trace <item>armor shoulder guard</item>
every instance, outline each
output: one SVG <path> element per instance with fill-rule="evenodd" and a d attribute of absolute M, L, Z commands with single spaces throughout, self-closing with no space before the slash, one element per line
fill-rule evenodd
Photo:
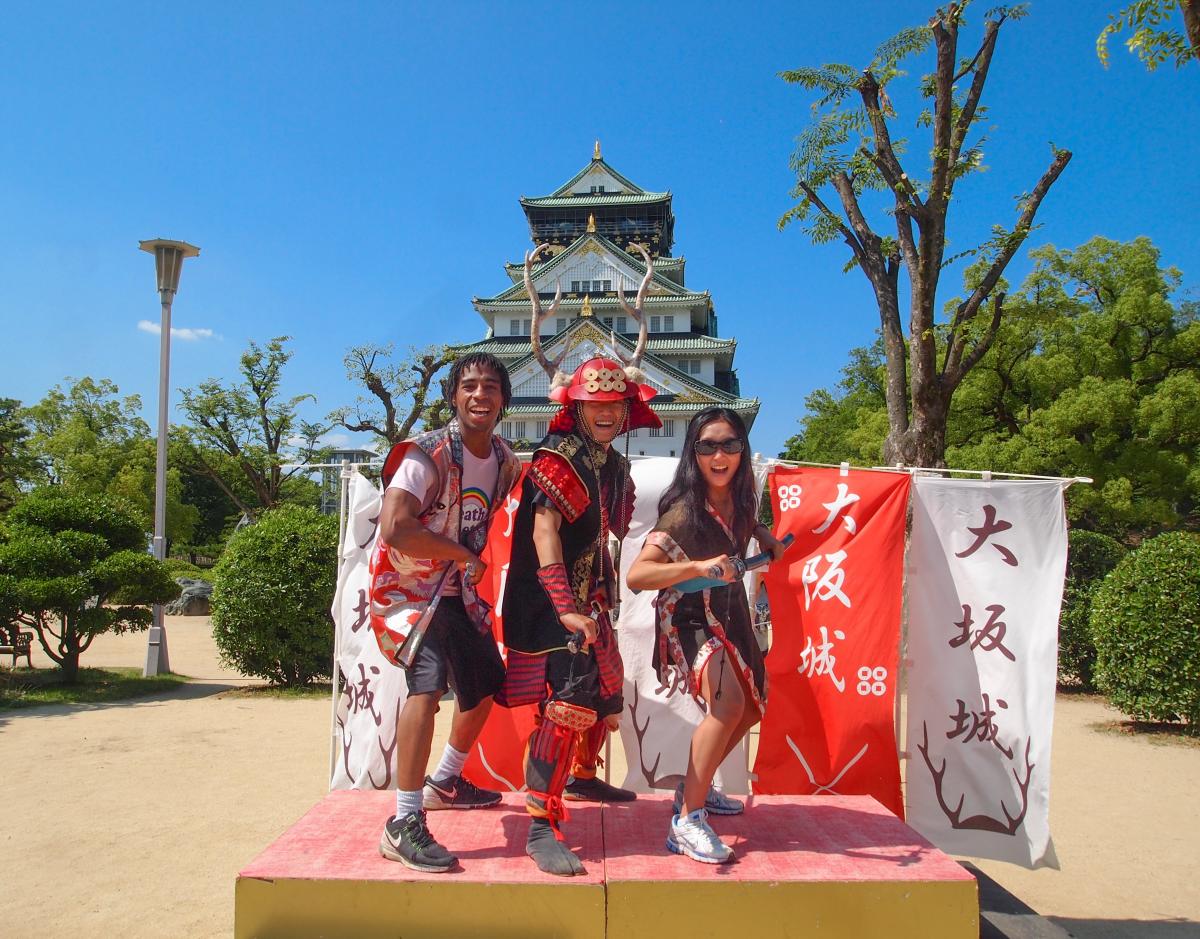
<path fill-rule="evenodd" d="M 586 486 L 570 459 L 557 450 L 539 449 L 535 454 L 529 468 L 529 478 L 547 497 L 568 522 L 575 522 L 583 513 L 591 501 Z"/>

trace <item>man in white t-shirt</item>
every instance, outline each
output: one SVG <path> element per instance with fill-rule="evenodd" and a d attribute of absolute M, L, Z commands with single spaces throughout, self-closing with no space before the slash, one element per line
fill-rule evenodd
<path fill-rule="evenodd" d="M 407 672 L 408 695 L 397 722 L 396 750 L 397 808 L 381 834 L 380 853 L 421 871 L 442 872 L 452 869 L 458 860 L 432 837 L 426 821 L 426 810 L 480 808 L 500 802 L 500 794 L 479 788 L 461 776 L 465 760 L 485 722 L 504 677 L 504 666 L 490 628 L 490 609 L 474 590 L 486 571 L 480 554 L 486 541 L 488 523 L 519 477 L 520 462 L 506 442 L 492 433 L 511 398 L 511 386 L 505 366 L 491 355 L 473 354 L 454 363 L 443 390 L 457 417 L 447 426 L 393 446 L 384 466 L 385 491 L 380 520 L 380 542 L 372 563 L 372 625 L 383 651 L 393 662 L 398 634 L 392 627 L 410 626 L 436 598 L 437 606 L 415 658 Z M 455 691 L 455 711 L 448 743 L 436 769 L 426 777 L 438 704 L 449 687 Z"/>

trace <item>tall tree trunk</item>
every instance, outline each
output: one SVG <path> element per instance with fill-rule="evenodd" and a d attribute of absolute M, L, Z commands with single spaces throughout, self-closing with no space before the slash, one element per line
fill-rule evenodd
<path fill-rule="evenodd" d="M 1182 12 L 1189 44 L 1193 55 L 1198 64 L 1200 64 L 1200 0 L 1181 0 L 1180 5 Z"/>

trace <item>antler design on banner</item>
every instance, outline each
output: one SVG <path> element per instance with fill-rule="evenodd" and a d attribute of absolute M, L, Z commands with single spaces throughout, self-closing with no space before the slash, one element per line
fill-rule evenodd
<path fill-rule="evenodd" d="M 349 728 L 340 716 L 337 719 L 337 724 L 340 729 L 340 733 L 343 753 L 343 765 L 347 777 L 352 781 L 356 781 L 353 773 L 351 769 L 351 752 L 353 745 L 353 736 L 348 733 Z M 343 690 L 343 695 L 347 695 L 349 690 Z"/>
<path fill-rule="evenodd" d="M 387 789 L 391 787 L 393 767 L 393 755 L 397 747 L 398 739 L 395 733 L 401 707 L 401 703 L 397 700 L 396 713 L 391 725 L 393 729 L 393 740 L 390 747 L 385 748 L 381 737 L 376 737 L 376 742 L 382 755 L 387 772 L 382 783 L 378 784 L 368 768 L 367 775 L 373 788 L 377 790 Z"/>
<path fill-rule="evenodd" d="M 814 788 L 813 795 L 819 795 L 823 793 L 838 795 L 833 788 L 837 785 L 849 770 L 855 764 L 868 752 L 869 744 L 864 744 L 855 756 L 850 759 L 836 776 L 827 784 L 818 784 L 812 771 L 799 748 L 790 737 L 790 735 L 785 735 L 785 741 L 799 761 Z"/>
<path fill-rule="evenodd" d="M 548 313 L 543 312 L 538 294 L 532 282 L 532 263 L 544 251 L 549 249 L 549 244 L 540 244 L 531 252 L 525 253 L 524 272 L 524 284 L 532 306 L 531 342 L 533 354 L 550 379 L 551 388 L 568 385 L 571 379 L 560 370 L 560 366 L 567 353 L 566 345 L 556 359 L 550 361 L 543 351 L 540 339 L 540 324 L 546 318 L 555 314 L 559 307 L 562 296 L 561 280 L 557 285 L 556 293 L 551 307 Z"/>
<path fill-rule="evenodd" d="M 682 774 L 671 774 L 661 777 L 655 777 L 662 755 L 661 749 L 652 767 L 647 768 L 643 759 L 644 749 L 644 737 L 650 722 L 650 715 L 647 715 L 644 724 L 639 727 L 637 719 L 637 711 L 640 698 L 638 686 L 634 682 L 633 700 L 630 707 L 630 715 L 638 745 L 638 758 L 642 774 L 651 789 L 671 789 L 683 778 Z"/>
<path fill-rule="evenodd" d="M 1021 779 L 1017 770 L 1011 770 L 1021 794 L 1021 810 L 1017 816 L 1011 815 L 1003 799 L 1000 806 L 1006 822 L 984 814 L 973 815 L 964 820 L 961 816 L 966 794 L 960 795 L 957 806 L 952 810 L 946 803 L 943 792 L 944 778 L 948 761 L 943 757 L 940 770 L 935 768 L 930 756 L 927 724 L 923 721 L 923 742 L 918 748 L 931 775 L 938 804 L 954 829 L 985 831 L 1013 836 L 1023 821 L 1028 808 L 1028 792 L 1034 764 L 1030 763 L 1031 738 L 1027 739 L 1025 751 L 1025 779 Z"/>
<path fill-rule="evenodd" d="M 624 289 L 618 285 L 616 296 L 622 309 L 639 324 L 639 335 L 634 353 L 628 358 L 620 356 L 623 365 L 628 369 L 639 374 L 628 374 L 632 380 L 641 382 L 645 380 L 640 373 L 641 360 L 646 350 L 648 338 L 648 329 L 644 311 L 644 305 L 648 289 L 653 277 L 653 261 L 648 251 L 641 245 L 634 245 L 645 259 L 646 271 L 637 292 L 634 307 L 630 307 L 626 301 Z"/>

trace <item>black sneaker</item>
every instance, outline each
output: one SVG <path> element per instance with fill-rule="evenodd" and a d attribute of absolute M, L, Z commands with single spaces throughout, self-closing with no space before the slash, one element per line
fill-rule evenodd
<path fill-rule="evenodd" d="M 425 812 L 421 811 L 398 818 L 394 816 L 387 821 L 380 842 L 380 852 L 383 857 L 399 862 L 414 870 L 437 873 L 447 872 L 457 864 L 457 859 L 434 839 L 427 826 Z"/>
<path fill-rule="evenodd" d="M 472 809 L 492 806 L 502 801 L 501 793 L 478 787 L 460 775 L 436 780 L 426 776 L 423 791 L 423 807 L 427 812 L 445 809 Z"/>
<path fill-rule="evenodd" d="M 635 801 L 636 793 L 612 785 L 596 777 L 588 779 L 578 779 L 570 776 L 564 791 L 563 798 L 570 801 L 585 801 L 609 803 Z"/>

